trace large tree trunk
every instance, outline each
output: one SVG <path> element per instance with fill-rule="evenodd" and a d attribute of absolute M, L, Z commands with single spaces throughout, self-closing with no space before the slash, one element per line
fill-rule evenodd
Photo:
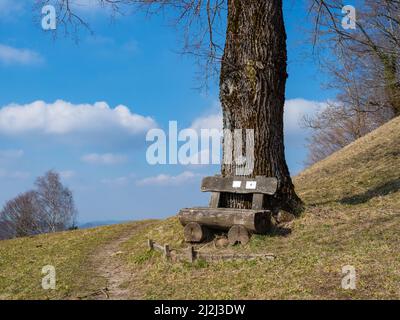
<path fill-rule="evenodd" d="M 384 69 L 383 75 L 384 77 L 384 87 L 387 98 L 388 103 L 392 110 L 395 117 L 400 116 L 400 85 L 398 79 L 398 72 L 396 56 L 391 54 L 386 54 L 382 53 L 380 57 L 379 57 L 382 61 Z"/>
<path fill-rule="evenodd" d="M 224 129 L 232 132 L 236 129 L 254 129 L 254 170 L 248 176 L 264 175 L 278 178 L 279 182 L 278 191 L 274 199 L 273 205 L 296 214 L 302 210 L 302 203 L 295 192 L 285 159 L 284 146 L 283 118 L 287 72 L 286 34 L 284 25 L 282 9 L 282 0 L 228 0 L 228 22 L 226 44 L 222 63 L 220 83 L 220 99 L 222 104 Z M 238 162 L 230 164 L 223 163 L 222 170 L 223 176 L 237 175 Z M 243 136 L 242 149 L 246 149 L 246 140 Z M 236 205 L 240 207 L 241 198 Z M 224 144 L 228 141 L 225 135 Z M 225 158 L 227 151 L 223 150 Z"/>

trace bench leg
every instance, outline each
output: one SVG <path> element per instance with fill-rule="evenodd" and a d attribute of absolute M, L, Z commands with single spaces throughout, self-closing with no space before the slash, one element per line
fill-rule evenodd
<path fill-rule="evenodd" d="M 212 192 L 211 196 L 210 205 L 211 208 L 219 208 L 220 198 L 220 194 L 221 196 L 220 192 Z"/>
<path fill-rule="evenodd" d="M 239 225 L 234 225 L 236 226 L 231 227 L 228 233 L 228 239 L 230 244 L 233 245 L 240 244 L 245 245 L 249 243 L 250 239 L 250 234 L 247 229 L 243 226 Z"/>
<path fill-rule="evenodd" d="M 253 194 L 253 198 L 252 207 L 253 210 L 261 210 L 263 209 L 264 199 L 264 194 L 255 194 L 257 193 Z"/>

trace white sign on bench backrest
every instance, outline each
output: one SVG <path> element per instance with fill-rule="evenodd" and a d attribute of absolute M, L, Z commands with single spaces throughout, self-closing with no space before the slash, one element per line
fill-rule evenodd
<path fill-rule="evenodd" d="M 272 195 L 276 193 L 278 182 L 276 178 L 271 178 L 262 176 L 258 176 L 255 178 L 247 177 L 229 177 L 216 176 L 212 177 L 206 177 L 202 180 L 201 191 L 204 192 L 234 193 L 243 194 L 265 194 Z"/>
<path fill-rule="evenodd" d="M 246 184 L 246 189 L 251 190 L 255 190 L 257 187 L 257 182 L 255 181 L 247 181 Z"/>
<path fill-rule="evenodd" d="M 233 183 L 232 187 L 235 188 L 240 188 L 241 186 L 242 181 L 233 181 Z"/>

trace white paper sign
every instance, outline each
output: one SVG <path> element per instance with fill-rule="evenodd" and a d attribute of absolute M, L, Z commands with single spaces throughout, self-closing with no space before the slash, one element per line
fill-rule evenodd
<path fill-rule="evenodd" d="M 255 181 L 247 181 L 246 184 L 246 189 L 253 190 L 255 190 L 257 186 L 257 182 Z"/>
<path fill-rule="evenodd" d="M 233 181 L 233 183 L 232 187 L 235 188 L 240 188 L 241 187 L 241 183 L 243 182 L 240 181 Z"/>

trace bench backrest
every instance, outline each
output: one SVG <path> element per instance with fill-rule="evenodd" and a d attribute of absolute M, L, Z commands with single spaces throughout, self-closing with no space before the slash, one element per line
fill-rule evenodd
<path fill-rule="evenodd" d="M 276 193 L 278 185 L 278 180 L 275 178 L 271 178 L 263 176 L 257 176 L 256 178 L 236 177 L 230 177 L 215 176 L 211 177 L 207 177 L 203 179 L 201 189 L 202 192 L 218 192 L 225 193 L 248 194 L 258 194 L 273 195 Z"/>

